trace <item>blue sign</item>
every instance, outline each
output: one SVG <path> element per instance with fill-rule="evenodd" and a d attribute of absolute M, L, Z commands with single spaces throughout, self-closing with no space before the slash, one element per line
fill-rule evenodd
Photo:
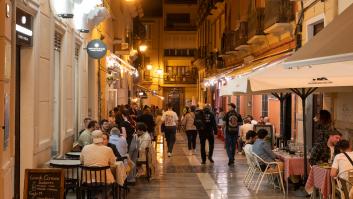
<path fill-rule="evenodd" d="M 91 41 L 90 41 L 87 46 L 87 52 L 90 57 L 95 59 L 99 59 L 105 56 L 107 51 L 107 47 L 106 46 L 103 42 L 102 40 L 96 39 Z"/>

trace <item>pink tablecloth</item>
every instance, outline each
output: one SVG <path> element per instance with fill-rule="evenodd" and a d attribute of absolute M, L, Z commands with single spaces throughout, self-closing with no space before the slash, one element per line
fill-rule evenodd
<path fill-rule="evenodd" d="M 326 168 L 318 167 L 320 166 L 314 165 L 311 170 L 308 178 L 306 184 L 305 188 L 308 193 L 312 193 L 314 188 L 315 188 L 319 189 L 324 198 L 328 198 L 330 196 L 331 192 L 331 184 L 330 169 Z"/>
<path fill-rule="evenodd" d="M 291 155 L 278 152 L 275 152 L 275 153 L 284 163 L 284 179 L 287 181 L 289 177 L 289 176 L 298 175 L 304 175 L 304 159 L 303 157 L 293 156 Z"/>

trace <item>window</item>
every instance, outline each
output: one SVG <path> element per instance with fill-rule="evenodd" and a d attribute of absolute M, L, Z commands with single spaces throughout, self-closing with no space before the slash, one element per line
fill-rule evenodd
<path fill-rule="evenodd" d="M 322 21 L 318 23 L 313 25 L 313 34 L 314 36 L 320 32 L 320 31 L 324 29 L 324 22 Z"/>
<path fill-rule="evenodd" d="M 152 38 L 152 33 L 151 24 L 144 24 L 146 32 L 146 40 L 151 40 Z"/>
<path fill-rule="evenodd" d="M 190 24 L 190 14 L 188 13 L 170 13 L 172 14 L 167 14 L 166 19 L 167 22 L 166 23 L 168 27 L 173 27 L 178 24 Z"/>
<path fill-rule="evenodd" d="M 60 93 L 61 83 L 60 78 L 61 78 L 60 74 L 61 68 L 61 51 L 62 35 L 57 32 L 55 32 L 54 49 L 54 80 L 53 89 L 54 93 L 53 108 L 53 122 L 52 143 L 52 147 L 51 145 L 52 152 L 51 156 L 56 156 L 59 154 L 60 144 L 60 114 L 61 116 L 60 109 L 60 101 L 61 91 Z"/>
<path fill-rule="evenodd" d="M 262 116 L 267 117 L 268 115 L 268 95 L 262 95 Z"/>

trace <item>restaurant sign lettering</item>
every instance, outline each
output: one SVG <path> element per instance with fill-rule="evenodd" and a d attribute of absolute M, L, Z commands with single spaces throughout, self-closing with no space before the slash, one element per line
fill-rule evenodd
<path fill-rule="evenodd" d="M 25 172 L 24 195 L 24 199 L 64 199 L 64 174 L 63 170 L 59 169 L 26 169 Z"/>
<path fill-rule="evenodd" d="M 98 39 L 97 39 L 90 41 L 87 46 L 87 52 L 90 57 L 95 59 L 99 59 L 105 56 L 107 51 L 107 48 L 103 41 Z"/>

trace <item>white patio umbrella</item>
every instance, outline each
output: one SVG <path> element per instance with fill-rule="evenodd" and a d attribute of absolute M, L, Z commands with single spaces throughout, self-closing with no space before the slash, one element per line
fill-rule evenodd
<path fill-rule="evenodd" d="M 284 60 L 282 60 L 271 64 L 252 74 L 249 78 L 252 91 L 292 91 L 302 98 L 303 124 L 306 125 L 305 108 L 306 104 L 305 103 L 307 97 L 315 91 L 336 92 L 353 92 L 353 61 L 349 61 L 337 63 L 324 64 L 313 67 L 303 67 L 292 69 L 285 68 L 283 64 Z M 307 152 L 306 127 L 303 128 L 304 146 L 304 167 L 307 168 Z M 306 179 L 308 170 L 304 169 L 304 177 Z"/>

